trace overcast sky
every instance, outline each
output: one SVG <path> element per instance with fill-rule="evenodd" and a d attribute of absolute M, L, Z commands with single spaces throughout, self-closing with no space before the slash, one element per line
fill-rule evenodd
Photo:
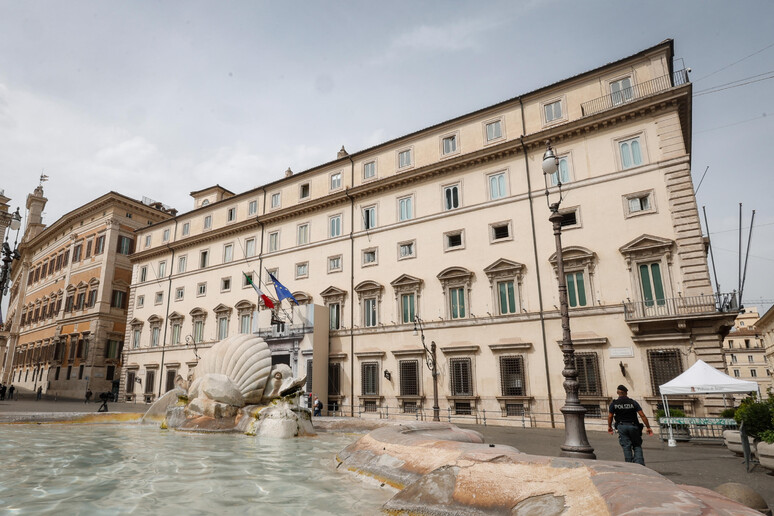
<path fill-rule="evenodd" d="M 774 2 L 682 1 L 650 2 L 614 1 L 361 2 L 155 1 L 0 1 L 0 186 L 16 208 L 36 186 L 42 170 L 51 178 L 43 187 L 49 200 L 43 220 L 49 224 L 67 212 L 111 190 L 136 198 L 147 196 L 186 212 L 193 207 L 189 192 L 217 183 L 237 193 L 280 178 L 288 166 L 297 172 L 334 159 L 342 144 L 350 153 L 534 89 L 627 56 L 672 37 L 676 54 L 692 72 L 694 84 L 693 123 L 693 173 L 695 186 L 709 166 L 697 198 L 707 209 L 722 291 L 737 288 L 738 204 L 744 203 L 744 228 L 748 227 L 752 208 L 757 210 L 745 290 L 746 304 L 769 306 L 774 298 L 774 225 L 771 150 L 774 125 Z M 711 92 L 721 84 L 733 87 Z"/>

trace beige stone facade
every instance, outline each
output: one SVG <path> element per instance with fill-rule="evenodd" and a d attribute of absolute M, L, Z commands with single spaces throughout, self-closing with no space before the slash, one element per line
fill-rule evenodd
<path fill-rule="evenodd" d="M 756 382 L 760 385 L 760 393 L 765 393 L 767 388 L 771 386 L 771 376 L 772 370 L 766 358 L 763 335 L 756 325 L 760 317 L 756 307 L 749 307 L 737 316 L 734 327 L 724 339 L 723 346 L 727 368 L 727 374 L 733 377 Z M 740 399 L 745 396 L 736 396 Z"/>
<path fill-rule="evenodd" d="M 723 370 L 722 340 L 737 315 L 734 298 L 713 295 L 690 173 L 692 87 L 685 71 L 672 68 L 673 46 L 671 39 L 633 56 L 515 98 L 350 155 L 342 149 L 334 161 L 236 195 L 219 186 L 193 193 L 194 210 L 138 231 L 125 348 L 128 377 L 153 399 L 176 374 L 188 375 L 196 363 L 194 352 L 238 331 L 257 331 L 266 337 L 279 360 L 289 361 L 297 372 L 314 365 L 309 389 L 321 394 L 328 407 L 348 415 L 359 413 L 423 418 L 432 413 L 433 384 L 419 336 L 413 335 L 417 315 L 427 342 L 438 346 L 440 408 L 444 418 L 473 418 L 517 424 L 560 424 L 564 397 L 555 247 L 541 163 L 548 139 L 560 158 L 565 272 L 568 280 L 571 324 L 581 382 L 581 395 L 590 421 L 603 417 L 619 383 L 628 385 L 630 395 L 642 401 L 649 414 L 659 401 L 657 387 L 701 359 Z M 299 324 L 297 308 L 292 322 L 273 325 L 268 310 L 253 314 L 259 300 L 242 273 L 266 283 L 268 269 L 303 303 L 328 307 L 329 323 Z M 722 407 L 722 400 L 685 398 L 675 401 L 697 415 Z M 324 365 L 312 353 L 313 333 L 329 341 Z M 547 178 L 552 203 L 559 197 L 559 187 Z M 121 395 L 134 393 L 124 374 Z"/>
<path fill-rule="evenodd" d="M 113 192 L 104 195 L 68 213 L 48 227 L 43 223 L 42 214 L 46 201 L 41 186 L 27 198 L 28 218 L 24 236 L 19 248 L 21 257 L 15 265 L 8 317 L 10 323 L 9 342 L 0 379 L 16 386 L 17 392 L 34 391 L 42 386 L 42 392 L 62 397 L 82 397 L 88 388 L 97 393 L 112 390 L 120 374 L 121 351 L 125 329 L 131 270 L 129 255 L 134 249 L 134 232 L 137 228 L 169 218 L 171 214 Z"/>
<path fill-rule="evenodd" d="M 760 382 L 762 394 L 768 389 L 774 389 L 774 307 L 767 309 L 765 314 L 761 316 L 759 320 L 755 322 L 755 329 L 759 334 L 763 342 L 765 366 L 768 382 L 764 383 Z"/>

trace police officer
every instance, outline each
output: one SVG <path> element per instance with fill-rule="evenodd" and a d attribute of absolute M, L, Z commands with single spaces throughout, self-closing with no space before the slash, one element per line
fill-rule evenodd
<path fill-rule="evenodd" d="M 637 401 L 628 398 L 628 388 L 620 384 L 617 388 L 618 398 L 610 404 L 608 418 L 608 432 L 611 436 L 614 432 L 612 424 L 615 418 L 615 425 L 619 435 L 619 442 L 623 449 L 625 461 L 645 465 L 642 449 L 642 431 L 643 425 L 638 422 L 637 415 L 641 418 L 647 430 L 648 435 L 652 436 L 653 432 L 646 417 Z"/>

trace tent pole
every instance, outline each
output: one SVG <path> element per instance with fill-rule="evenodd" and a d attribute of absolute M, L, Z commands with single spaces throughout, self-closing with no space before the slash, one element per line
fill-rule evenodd
<path fill-rule="evenodd" d="M 672 425 L 670 419 L 668 423 L 668 429 L 669 433 L 668 444 L 669 447 L 676 447 L 676 440 L 674 439 Z M 662 400 L 666 417 L 671 418 L 667 400 L 666 395 L 662 393 Z"/>

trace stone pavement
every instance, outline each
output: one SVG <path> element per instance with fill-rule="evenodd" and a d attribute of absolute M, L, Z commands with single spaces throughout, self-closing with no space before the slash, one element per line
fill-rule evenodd
<path fill-rule="evenodd" d="M 766 501 L 770 508 L 774 508 L 774 475 L 768 473 L 767 469 L 756 466 L 747 474 L 742 458 L 735 456 L 722 444 L 691 444 L 679 442 L 677 447 L 669 447 L 655 435 L 651 437 L 644 435 L 643 449 L 646 466 L 652 469 L 678 484 L 688 484 L 713 489 L 719 485 L 728 482 L 737 482 L 748 486 L 760 494 Z M 487 425 L 460 425 L 458 427 L 473 429 L 482 433 L 486 442 L 512 446 L 525 453 L 539 455 L 558 456 L 564 439 L 564 430 L 545 428 L 517 428 Z M 616 436 L 610 436 L 607 432 L 588 431 L 589 442 L 594 449 L 598 459 L 623 462 L 623 453 Z"/>

